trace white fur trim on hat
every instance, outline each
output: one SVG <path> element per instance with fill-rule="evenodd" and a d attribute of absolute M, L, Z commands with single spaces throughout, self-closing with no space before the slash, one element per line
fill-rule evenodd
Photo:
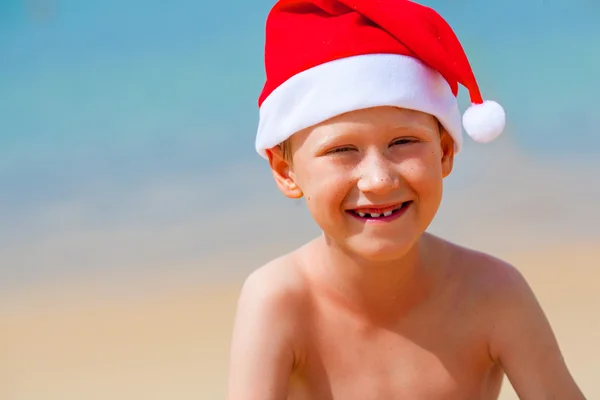
<path fill-rule="evenodd" d="M 262 103 L 259 113 L 259 125 L 255 143 L 256 150 L 261 156 L 266 158 L 265 150 L 278 145 L 295 133 L 346 112 L 378 106 L 393 106 L 425 112 L 433 115 L 437 118 L 454 139 L 457 153 L 460 149 L 462 141 L 461 115 L 458 108 L 457 100 L 446 80 L 436 71 L 426 66 L 420 61 L 412 57 L 392 54 L 368 54 L 335 60 L 304 71 L 289 79 L 273 91 Z"/>

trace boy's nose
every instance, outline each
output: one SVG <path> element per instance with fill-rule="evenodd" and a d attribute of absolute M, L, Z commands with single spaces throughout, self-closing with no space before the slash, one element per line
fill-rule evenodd
<path fill-rule="evenodd" d="M 400 179 L 393 167 L 388 161 L 380 158 L 375 158 L 364 162 L 359 170 L 360 176 L 357 184 L 360 191 L 365 193 L 370 192 L 376 194 L 382 194 L 397 189 L 400 185 Z"/>

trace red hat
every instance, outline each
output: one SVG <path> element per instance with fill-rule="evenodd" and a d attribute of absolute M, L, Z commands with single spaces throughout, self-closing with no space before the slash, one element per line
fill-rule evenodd
<path fill-rule="evenodd" d="M 462 46 L 448 23 L 435 10 L 407 0 L 279 0 L 269 14 L 266 26 L 265 63 L 267 79 L 259 99 L 260 118 L 256 141 L 256 150 L 265 158 L 265 150 L 276 146 L 298 131 L 349 111 L 378 106 L 393 106 L 421 111 L 434 115 L 452 136 L 459 152 L 462 142 L 461 117 L 457 102 L 458 83 L 468 88 L 472 104 L 462 118 L 465 130 L 475 141 L 488 142 L 500 135 L 505 125 L 505 112 L 497 102 L 483 101 L 478 85 Z"/>

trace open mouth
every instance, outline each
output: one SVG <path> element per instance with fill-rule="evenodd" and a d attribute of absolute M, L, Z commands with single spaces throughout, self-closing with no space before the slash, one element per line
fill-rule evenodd
<path fill-rule="evenodd" d="M 368 209 L 369 212 L 365 209 L 348 210 L 348 213 L 360 219 L 365 220 L 387 220 L 392 219 L 398 216 L 413 202 L 409 201 L 404 202 L 393 208 L 387 208 L 373 211 L 373 209 Z"/>

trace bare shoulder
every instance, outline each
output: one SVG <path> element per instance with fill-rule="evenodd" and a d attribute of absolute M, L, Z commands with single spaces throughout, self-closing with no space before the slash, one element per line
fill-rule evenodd
<path fill-rule="evenodd" d="M 476 304 L 478 319 L 478 323 L 489 325 L 491 342 L 493 334 L 502 324 L 515 318 L 526 309 L 534 310 L 541 315 L 541 308 L 532 290 L 521 271 L 515 266 L 504 260 L 489 254 L 438 239 L 445 250 L 446 284 L 454 288 L 453 293 L 472 304 Z"/>
<path fill-rule="evenodd" d="M 456 257 L 463 262 L 460 267 L 466 278 L 465 283 L 470 291 L 476 293 L 477 298 L 482 304 L 487 315 L 493 319 L 492 324 L 496 326 L 503 321 L 507 322 L 527 312 L 537 314 L 540 318 L 544 318 L 542 309 L 531 287 L 518 267 L 500 258 L 482 252 L 456 246 Z"/>
<path fill-rule="evenodd" d="M 292 253 L 270 262 L 251 273 L 243 284 L 239 297 L 231 343 L 228 394 L 228 399 L 276 399 L 285 398 L 289 379 L 298 359 L 298 341 L 302 334 L 306 292 L 305 283 L 300 270 L 297 254 Z"/>
<path fill-rule="evenodd" d="M 251 297 L 260 302 L 276 300 L 279 304 L 282 300 L 286 306 L 292 306 L 301 297 L 306 293 L 306 281 L 301 270 L 301 256 L 303 247 L 292 252 L 277 258 L 260 267 L 255 270 L 246 278 L 242 287 L 241 297 Z"/>
<path fill-rule="evenodd" d="M 301 272 L 298 250 L 275 259 L 252 272 L 245 280 L 241 290 L 238 302 L 238 314 L 243 313 L 251 314 L 255 317 L 262 314 L 266 318 L 277 319 L 278 324 L 285 322 L 291 324 L 302 314 L 301 309 L 305 303 L 305 298 L 307 294 L 307 287 L 306 282 Z"/>
<path fill-rule="evenodd" d="M 504 300 L 506 296 L 513 295 L 517 293 L 528 296 L 532 295 L 531 290 L 525 278 L 517 267 L 504 260 L 486 253 L 463 247 L 440 239 L 436 239 L 441 241 L 447 250 L 448 257 L 447 258 L 448 268 L 454 272 L 452 275 L 459 279 L 462 289 L 466 289 L 470 292 L 475 291 L 482 296 L 490 300 L 497 298 Z M 507 304 L 503 300 L 501 304 Z"/>
<path fill-rule="evenodd" d="M 488 326 L 488 348 L 491 359 L 502 367 L 520 398 L 525 399 L 548 398 L 585 399 L 568 369 L 556 337 L 542 307 L 529 284 L 518 268 L 505 261 L 487 254 L 446 243 L 449 256 L 451 270 L 457 271 L 454 275 L 464 293 L 470 293 L 479 306 L 479 318 Z"/>

